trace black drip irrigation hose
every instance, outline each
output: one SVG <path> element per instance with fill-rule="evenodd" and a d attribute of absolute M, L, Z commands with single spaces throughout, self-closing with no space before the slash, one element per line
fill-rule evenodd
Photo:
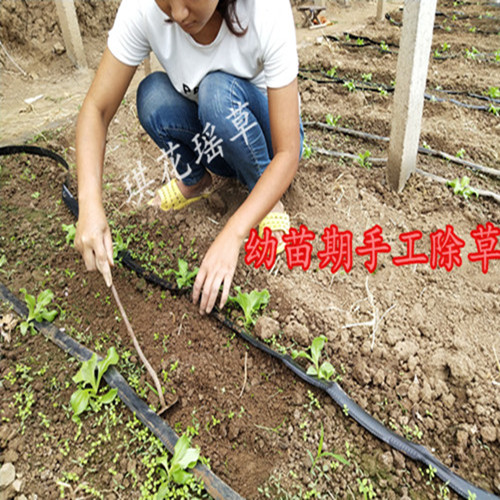
<path fill-rule="evenodd" d="M 477 500 L 491 500 L 500 498 L 493 494 L 471 484 L 453 472 L 438 460 L 423 446 L 414 443 L 388 429 L 353 401 L 336 382 L 320 380 L 307 374 L 289 355 L 276 352 L 264 343 L 239 328 L 218 311 L 213 311 L 210 315 L 254 347 L 280 361 L 303 381 L 325 392 L 348 416 L 352 418 L 371 434 L 408 457 L 427 466 L 431 466 L 436 470 L 435 474 L 452 489 L 464 498 L 470 498 L 473 494 Z M 133 262 L 133 269 L 137 274 L 153 284 L 164 281 L 159 278 L 153 281 L 153 274 L 146 271 L 126 253 L 121 263 L 129 267 Z M 72 213 L 76 216 L 78 209 L 78 204 L 65 182 L 63 186 L 63 199 Z M 60 156 L 57 160 L 67 167 L 66 161 Z M 24 152 L 23 146 L 18 146 L 16 152 Z M 4 150 L 9 148 L 0 148 L 0 155 L 5 154 Z M 42 155 L 53 158 L 56 153 Z M 0 285 L 0 293 L 4 287 Z M 172 290 L 170 285 L 167 289 Z"/>
<path fill-rule="evenodd" d="M 421 146 L 419 146 L 418 151 L 419 153 L 444 159 L 451 162 L 492 177 L 500 178 L 500 170 L 471 162 L 444 152 Z M 377 135 L 342 127 L 329 125 L 321 122 L 313 121 L 304 121 L 303 126 L 315 127 L 325 129 L 334 132 L 336 132 L 355 137 L 372 141 L 376 141 L 389 142 L 390 138 L 386 136 Z M 319 147 L 315 149 L 321 151 Z"/>
<path fill-rule="evenodd" d="M 350 83 L 354 84 L 356 90 L 360 90 L 378 92 L 382 89 L 388 92 L 394 92 L 395 87 L 384 84 L 378 84 L 350 79 L 328 76 L 323 70 L 317 69 L 300 68 L 298 77 L 303 80 L 309 80 L 319 84 L 341 84 L 345 85 Z M 482 111 L 491 112 L 491 106 L 483 105 L 477 105 L 465 103 L 452 98 L 446 99 L 428 93 L 424 93 L 424 98 L 431 102 L 448 102 L 467 109 Z M 478 98 L 485 100 L 491 101 L 492 104 L 500 102 L 498 99 L 492 99 L 486 96 L 479 96 L 475 94 L 467 92 L 466 94 L 470 97 Z M 323 79 L 317 78 L 310 76 L 306 76 L 306 74 L 314 74 L 316 73 L 322 74 Z M 453 91 L 439 90 L 440 92 L 449 93 L 453 93 Z"/>
<path fill-rule="evenodd" d="M 117 389 L 119 397 L 129 409 L 165 446 L 169 452 L 173 454 L 178 437 L 171 427 L 160 417 L 133 391 L 124 378 L 115 367 L 111 367 L 104 373 L 104 378 L 109 386 Z M 34 322 L 33 326 L 49 340 L 68 354 L 81 361 L 89 360 L 95 352 L 83 346 L 71 337 L 50 323 L 40 323 Z M 198 463 L 193 469 L 194 473 L 202 480 L 206 491 L 216 500 L 243 500 L 241 496 L 233 490 L 204 465 Z M 0 300 L 10 304 L 15 312 L 26 319 L 28 312 L 26 305 L 16 297 L 0 281 Z"/>
<path fill-rule="evenodd" d="M 397 27 L 402 27 L 404 23 L 394 20 L 390 14 L 391 13 L 386 13 L 385 18 L 393 25 Z M 451 24 L 446 26 L 446 27 L 439 24 L 434 24 L 434 30 L 440 29 L 448 32 L 448 28 L 463 28 L 459 26 Z M 475 32 L 487 35 L 496 35 L 500 32 L 492 30 L 483 30 L 479 28 L 476 28 Z"/>

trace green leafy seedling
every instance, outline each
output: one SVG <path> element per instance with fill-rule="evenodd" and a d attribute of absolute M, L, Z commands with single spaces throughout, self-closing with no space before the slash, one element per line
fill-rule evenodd
<path fill-rule="evenodd" d="M 98 362 L 95 352 L 90 359 L 82 363 L 81 367 L 77 374 L 73 377 L 73 381 L 80 386 L 72 395 L 70 401 L 74 413 L 72 420 L 76 423 L 80 422 L 80 416 L 90 406 L 94 411 L 98 411 L 103 404 L 107 404 L 113 401 L 117 393 L 117 389 L 111 389 L 104 394 L 98 394 L 99 387 L 102 377 L 109 367 L 118 363 L 119 357 L 114 347 L 110 347 L 105 358 Z"/>
<path fill-rule="evenodd" d="M 500 97 L 500 88 L 498 87 L 489 87 L 488 90 L 483 94 L 493 99 L 499 99 Z"/>
<path fill-rule="evenodd" d="M 331 77 L 329 78 L 334 78 L 336 75 L 337 71 L 337 67 L 331 67 L 327 72 L 327 76 Z"/>
<path fill-rule="evenodd" d="M 238 304 L 244 312 L 244 326 L 247 328 L 255 324 L 256 320 L 254 316 L 256 315 L 258 311 L 267 305 L 270 297 L 269 291 L 265 289 L 260 292 L 254 290 L 249 293 L 241 293 L 240 287 L 236 285 L 237 296 L 235 297 L 229 296 L 229 302 Z"/>
<path fill-rule="evenodd" d="M 193 270 L 189 272 L 188 263 L 182 259 L 178 258 L 178 270 L 171 269 L 166 272 L 166 275 L 174 274 L 175 276 L 178 288 L 181 289 L 185 287 L 191 287 L 196 276 L 199 270 L 198 266 Z"/>
<path fill-rule="evenodd" d="M 66 233 L 66 244 L 72 246 L 74 245 L 74 241 L 76 233 L 76 227 L 74 224 L 70 224 L 66 225 L 67 224 L 62 224 L 62 228 Z"/>
<path fill-rule="evenodd" d="M 326 123 L 331 126 L 336 126 L 338 122 L 341 119 L 341 115 L 338 115 L 334 117 L 333 114 L 329 113 L 328 113 L 325 118 L 326 119 Z"/>
<path fill-rule="evenodd" d="M 315 376 L 320 379 L 329 380 L 335 373 L 335 369 L 331 363 L 327 361 L 320 364 L 321 352 L 327 339 L 325 336 L 317 336 L 312 342 L 310 349 L 310 354 L 305 351 L 292 351 L 292 359 L 301 358 L 305 358 L 313 364 L 307 368 L 307 374 Z"/>
<path fill-rule="evenodd" d="M 21 335 L 25 335 L 29 329 L 32 334 L 35 334 L 35 330 L 33 326 L 33 321 L 40 322 L 45 321 L 52 322 L 58 314 L 58 310 L 48 310 L 47 307 L 52 301 L 54 297 L 53 292 L 49 289 L 40 292 L 37 298 L 32 295 L 27 293 L 26 289 L 23 288 L 19 290 L 24 296 L 25 301 L 28 307 L 28 318 L 20 324 Z"/>
<path fill-rule="evenodd" d="M 318 447 L 315 458 L 312 454 L 308 449 L 307 451 L 310 457 L 312 465 L 311 468 L 311 474 L 313 470 L 319 459 L 326 457 L 330 457 L 334 459 L 341 464 L 349 466 L 350 462 L 343 457 L 343 456 L 326 451 L 323 450 L 324 438 L 324 427 L 321 421 L 321 427 L 320 438 Z"/>
<path fill-rule="evenodd" d="M 362 76 L 362 80 L 365 82 L 371 82 L 372 80 L 372 73 L 363 73 Z"/>
<path fill-rule="evenodd" d="M 119 258 L 119 254 L 122 252 L 126 252 L 130 243 L 131 239 L 131 236 L 128 237 L 126 241 L 124 241 L 122 236 L 119 232 L 115 232 L 113 236 L 113 259 L 116 260 Z"/>
<path fill-rule="evenodd" d="M 358 156 L 357 160 L 358 164 L 364 168 L 369 169 L 371 168 L 372 164 L 369 160 L 370 155 L 371 157 L 371 152 L 367 150 L 363 153 L 359 153 Z"/>
<path fill-rule="evenodd" d="M 311 146 L 306 143 L 304 139 L 303 146 L 303 152 L 302 156 L 306 159 L 310 159 L 312 155 L 312 150 Z"/>
<path fill-rule="evenodd" d="M 155 500 L 161 500 L 165 498 L 170 490 L 170 483 L 173 482 L 179 485 L 186 485 L 193 477 L 192 473 L 187 471 L 195 466 L 198 461 L 200 454 L 200 449 L 190 448 L 190 439 L 187 434 L 183 434 L 178 440 L 174 448 L 174 453 L 169 463 L 167 454 L 157 459 L 157 465 L 163 466 L 164 470 L 162 469 L 160 473 L 162 477 L 162 482 L 155 496 Z"/>
<path fill-rule="evenodd" d="M 447 182 L 447 185 L 453 189 L 454 194 L 458 194 L 464 196 L 465 199 L 469 199 L 471 195 L 475 194 L 478 198 L 478 193 L 471 187 L 469 186 L 470 178 L 465 175 L 462 179 L 457 178 Z"/>

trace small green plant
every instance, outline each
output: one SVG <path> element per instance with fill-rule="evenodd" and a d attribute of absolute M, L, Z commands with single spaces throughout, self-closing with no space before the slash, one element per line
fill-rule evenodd
<path fill-rule="evenodd" d="M 171 488 L 171 482 L 181 485 L 187 484 L 193 477 L 192 473 L 187 471 L 195 466 L 198 461 L 200 454 L 200 450 L 190 447 L 191 441 L 187 434 L 183 434 L 178 440 L 174 448 L 174 454 L 169 462 L 167 454 L 157 459 L 157 464 L 163 467 L 160 472 L 162 482 L 155 496 L 155 500 L 161 500 L 165 498 L 170 498 L 167 495 Z"/>
<path fill-rule="evenodd" d="M 178 271 L 171 269 L 166 272 L 166 275 L 174 274 L 176 279 L 177 285 L 179 289 L 186 287 L 188 288 L 192 286 L 194 280 L 199 270 L 198 266 L 193 271 L 189 271 L 188 264 L 185 260 L 178 258 Z"/>
<path fill-rule="evenodd" d="M 76 233 L 76 228 L 75 224 L 71 224 L 65 225 L 67 224 L 62 224 L 62 228 L 66 233 L 66 244 L 73 246 Z"/>
<path fill-rule="evenodd" d="M 489 87 L 488 90 L 483 94 L 493 99 L 499 99 L 500 97 L 500 88 L 498 87 Z"/>
<path fill-rule="evenodd" d="M 359 153 L 358 155 L 357 162 L 361 167 L 368 169 L 370 169 L 372 165 L 370 161 L 367 159 L 371 156 L 371 152 L 367 150 L 363 153 Z"/>
<path fill-rule="evenodd" d="M 329 69 L 326 74 L 331 78 L 334 78 L 336 76 L 337 72 L 337 67 L 333 67 Z"/>
<path fill-rule="evenodd" d="M 356 88 L 354 81 L 350 80 L 352 81 L 346 81 L 343 85 L 344 87 L 348 89 L 349 92 L 353 92 L 357 89 Z"/>
<path fill-rule="evenodd" d="M 305 351 L 292 351 L 292 359 L 301 358 L 305 358 L 313 364 L 307 368 L 307 374 L 315 376 L 320 379 L 328 380 L 335 374 L 335 370 L 333 366 L 330 362 L 324 362 L 320 365 L 321 352 L 327 339 L 325 336 L 317 336 L 312 342 L 310 349 L 310 354 Z"/>
<path fill-rule="evenodd" d="M 267 289 L 265 289 L 260 292 L 254 290 L 249 293 L 241 293 L 240 286 L 234 287 L 237 292 L 237 296 L 235 297 L 230 296 L 229 301 L 234 304 L 235 303 L 240 306 L 244 313 L 244 326 L 247 328 L 255 324 L 256 320 L 254 317 L 258 311 L 267 305 L 269 301 L 270 295 Z"/>
<path fill-rule="evenodd" d="M 493 103 L 490 103 L 490 105 L 488 109 L 488 112 L 490 112 L 496 116 L 499 116 L 500 114 L 500 106 L 498 107 L 493 105 Z"/>
<path fill-rule="evenodd" d="M 306 143 L 304 139 L 303 146 L 303 151 L 302 156 L 306 159 L 307 159 L 311 158 L 312 154 L 312 150 L 311 146 Z"/>
<path fill-rule="evenodd" d="M 111 389 L 104 394 L 98 394 L 99 387 L 102 377 L 110 366 L 118 363 L 119 357 L 114 346 L 108 349 L 106 357 L 100 361 L 97 360 L 97 355 L 94 353 L 90 359 L 82 363 L 81 367 L 77 374 L 73 377 L 73 381 L 80 386 L 72 395 L 70 401 L 74 413 L 72 420 L 76 423 L 80 422 L 80 415 L 90 406 L 94 411 L 98 411 L 103 404 L 107 404 L 113 401 L 117 393 L 117 389 Z"/>
<path fill-rule="evenodd" d="M 314 468 L 317 464 L 318 460 L 324 457 L 330 457 L 343 464 L 349 466 L 350 462 L 343 457 L 343 456 L 326 451 L 323 451 L 324 437 L 324 428 L 321 421 L 321 424 L 320 438 L 315 458 L 309 450 L 307 450 L 311 460 L 311 474 Z"/>
<path fill-rule="evenodd" d="M 382 52 L 390 52 L 390 50 L 388 44 L 384 41 L 383 40 L 380 44 L 380 48 Z"/>
<path fill-rule="evenodd" d="M 466 48 L 465 51 L 465 57 L 468 59 L 474 60 L 476 59 L 479 52 L 475 47 L 471 47 L 471 49 L 470 50 Z"/>
<path fill-rule="evenodd" d="M 341 115 L 338 115 L 334 117 L 333 114 L 329 113 L 328 113 L 325 118 L 326 119 L 326 123 L 331 126 L 336 126 L 338 122 L 341 119 Z"/>
<path fill-rule="evenodd" d="M 362 80 L 365 82 L 371 82 L 372 80 L 372 73 L 363 73 L 362 76 Z"/>
<path fill-rule="evenodd" d="M 118 233 L 117 230 L 113 236 L 113 259 L 116 260 L 118 259 L 120 253 L 123 252 L 127 251 L 129 245 L 131 240 L 131 236 L 128 237 L 126 241 L 124 241 L 122 236 L 119 231 Z"/>
<path fill-rule="evenodd" d="M 382 87 L 379 87 L 378 90 L 379 94 L 384 97 L 388 95 L 388 94 L 387 90 Z"/>
<path fill-rule="evenodd" d="M 474 193 L 478 198 L 478 193 L 474 189 L 469 186 L 470 178 L 466 176 L 460 179 L 458 178 L 447 182 L 447 186 L 452 187 L 454 194 L 458 194 L 464 196 L 465 199 L 469 199 Z"/>
<path fill-rule="evenodd" d="M 455 155 L 456 157 L 461 159 L 464 158 L 466 152 L 464 148 L 461 148 Z"/>
<path fill-rule="evenodd" d="M 49 289 L 40 292 L 37 298 L 27 293 L 26 289 L 23 288 L 19 291 L 24 294 L 24 298 L 28 308 L 28 318 L 20 323 L 21 334 L 25 335 L 29 329 L 32 334 L 35 334 L 35 330 L 33 326 L 33 321 L 40 322 L 45 321 L 52 322 L 59 312 L 56 309 L 50 311 L 46 308 L 52 301 L 54 297 L 53 292 Z"/>
<path fill-rule="evenodd" d="M 369 479 L 365 478 L 361 479 L 357 478 L 359 494 L 360 492 L 363 496 L 363 500 L 370 500 L 376 497 L 376 494 L 374 490 L 373 491 L 373 486 Z"/>

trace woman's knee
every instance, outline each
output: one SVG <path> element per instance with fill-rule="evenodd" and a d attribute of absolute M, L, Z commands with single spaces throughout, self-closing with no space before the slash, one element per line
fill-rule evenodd
<path fill-rule="evenodd" d="M 199 118 L 202 124 L 210 123 L 220 129 L 231 110 L 231 104 L 238 97 L 235 97 L 235 76 L 220 71 L 207 74 L 199 85 L 198 98 L 198 112 Z"/>
<path fill-rule="evenodd" d="M 154 114 L 168 98 L 168 94 L 173 88 L 168 75 L 163 72 L 159 71 L 150 74 L 144 79 L 140 83 L 137 90 L 137 104 L 138 116 L 141 123 L 144 127 L 149 122 Z"/>

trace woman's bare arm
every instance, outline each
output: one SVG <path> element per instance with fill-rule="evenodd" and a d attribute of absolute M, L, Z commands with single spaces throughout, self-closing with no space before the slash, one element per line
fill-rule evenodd
<path fill-rule="evenodd" d="M 88 271 L 98 269 L 103 275 L 108 286 L 112 284 L 110 268 L 113 264 L 111 235 L 102 204 L 102 177 L 107 131 L 109 124 L 124 96 L 137 67 L 128 66 L 117 60 L 107 48 L 104 53 L 94 79 L 85 99 L 78 117 L 76 135 L 76 149 L 78 188 L 79 216 L 75 241 L 75 246 L 81 253 Z"/>
<path fill-rule="evenodd" d="M 232 216 L 205 255 L 193 288 L 193 302 L 197 302 L 201 294 L 200 312 L 211 312 L 216 301 L 220 286 L 223 285 L 220 307 L 227 301 L 233 276 L 235 271 L 240 247 L 252 228 L 260 222 L 277 203 L 290 184 L 298 168 L 300 145 L 298 97 L 297 79 L 285 87 L 277 89 L 268 89 L 269 112 L 274 155 L 273 159 L 245 201 Z"/>

